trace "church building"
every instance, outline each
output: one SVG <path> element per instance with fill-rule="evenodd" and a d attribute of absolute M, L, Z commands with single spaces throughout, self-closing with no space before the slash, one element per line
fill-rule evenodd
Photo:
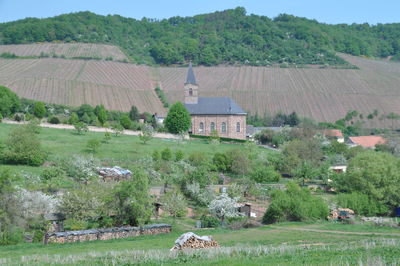
<path fill-rule="evenodd" d="M 218 132 L 219 137 L 246 140 L 246 112 L 232 99 L 228 97 L 199 97 L 199 87 L 197 83 L 191 63 L 190 63 L 185 84 L 184 83 L 185 95 L 184 103 L 191 116 L 192 125 L 191 128 L 191 134 L 198 135 L 210 136 L 211 132 L 215 130 Z"/>

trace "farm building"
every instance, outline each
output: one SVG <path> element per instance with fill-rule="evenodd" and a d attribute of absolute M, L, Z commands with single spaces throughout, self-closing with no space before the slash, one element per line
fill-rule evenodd
<path fill-rule="evenodd" d="M 386 139 L 380 136 L 359 136 L 355 137 L 349 137 L 349 145 L 352 146 L 360 146 L 364 148 L 370 148 L 374 149 L 376 145 L 383 144 L 387 143 L 386 142 Z"/>
<path fill-rule="evenodd" d="M 220 137 L 246 140 L 246 112 L 232 99 L 228 97 L 199 97 L 198 86 L 191 63 L 190 63 L 184 88 L 185 90 L 185 106 L 191 115 L 192 124 L 191 133 L 197 135 L 210 136 L 212 131 L 216 131 Z"/>

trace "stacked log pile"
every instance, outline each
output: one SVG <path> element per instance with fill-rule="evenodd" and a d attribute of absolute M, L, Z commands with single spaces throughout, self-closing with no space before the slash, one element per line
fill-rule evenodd
<path fill-rule="evenodd" d="M 115 166 L 111 168 L 107 167 L 103 167 L 98 169 L 98 174 L 103 177 L 104 180 L 107 181 L 120 181 L 130 179 L 132 176 L 132 172 L 126 169 L 124 169 L 118 166 Z"/>
<path fill-rule="evenodd" d="M 215 248 L 220 247 L 218 243 L 210 236 L 199 236 L 191 232 L 189 232 L 182 235 L 175 241 L 174 247 L 171 250 L 195 249 L 211 248 Z"/>
<path fill-rule="evenodd" d="M 153 235 L 167 233 L 171 233 L 171 226 L 167 224 L 156 224 L 152 225 L 148 225 L 141 227 L 120 227 L 97 229 L 93 229 L 78 231 L 56 232 L 51 233 L 47 233 L 44 237 L 44 244 L 53 243 L 58 243 L 81 242 L 99 240 L 120 239 L 122 238 L 133 237 L 141 235 Z"/>

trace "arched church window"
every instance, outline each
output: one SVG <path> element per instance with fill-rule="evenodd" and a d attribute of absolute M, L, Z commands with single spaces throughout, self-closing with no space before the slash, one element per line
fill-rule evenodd
<path fill-rule="evenodd" d="M 189 96 L 193 96 L 193 89 L 191 88 L 189 88 Z"/>
<path fill-rule="evenodd" d="M 211 122 L 210 129 L 212 131 L 216 130 L 215 129 L 215 123 L 213 122 Z"/>
<path fill-rule="evenodd" d="M 237 122 L 236 127 L 236 132 L 240 132 L 240 122 Z"/>
<path fill-rule="evenodd" d="M 221 125 L 221 131 L 222 133 L 226 133 L 227 131 L 226 123 L 224 121 Z"/>
<path fill-rule="evenodd" d="M 204 123 L 202 122 L 200 122 L 199 127 L 199 132 L 204 132 Z"/>

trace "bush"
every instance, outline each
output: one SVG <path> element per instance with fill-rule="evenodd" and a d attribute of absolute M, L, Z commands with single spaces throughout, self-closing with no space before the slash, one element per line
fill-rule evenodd
<path fill-rule="evenodd" d="M 79 122 L 74 125 L 76 133 L 76 134 L 80 135 L 85 134 L 88 130 L 88 125 L 83 122 Z"/>
<path fill-rule="evenodd" d="M 124 129 L 131 129 L 133 125 L 133 123 L 131 119 L 130 119 L 128 115 L 123 115 L 120 119 L 120 123 Z"/>
<path fill-rule="evenodd" d="M 3 86 L 0 86 L 0 114 L 4 117 L 5 117 L 9 116 L 17 111 L 20 105 L 20 100 L 18 96 L 12 91 L 8 88 Z"/>
<path fill-rule="evenodd" d="M 224 153 L 215 153 L 213 159 L 213 163 L 217 169 L 218 170 L 223 172 L 227 172 L 231 170 L 232 162 L 232 160 Z"/>
<path fill-rule="evenodd" d="M 271 193 L 271 203 L 263 218 L 263 223 L 269 224 L 271 223 L 287 221 L 305 221 L 321 219 L 325 219 L 328 215 L 329 212 L 328 207 L 324 201 L 320 198 L 312 195 L 308 189 L 301 188 L 294 182 L 288 183 L 286 191 L 276 190 Z"/>
<path fill-rule="evenodd" d="M 194 166 L 198 166 L 205 165 L 208 161 L 207 155 L 202 152 L 195 152 L 191 154 L 188 159 L 189 159 L 190 164 Z"/>
<path fill-rule="evenodd" d="M 19 122 L 24 121 L 24 115 L 22 114 L 15 114 L 13 118 L 15 120 L 13 121 Z"/>
<path fill-rule="evenodd" d="M 382 213 L 382 209 L 385 210 L 385 206 L 381 206 L 377 201 L 371 199 L 365 194 L 357 192 L 351 193 L 340 193 L 337 197 L 337 203 L 340 207 L 347 208 L 354 210 L 356 214 L 367 216 L 375 216 Z"/>
<path fill-rule="evenodd" d="M 52 116 L 48 118 L 48 122 L 52 124 L 60 124 L 60 122 L 61 122 L 59 118 L 55 116 Z"/>
<path fill-rule="evenodd" d="M 280 175 L 272 166 L 263 166 L 255 169 L 250 173 L 250 178 L 256 182 L 259 183 L 279 182 L 281 176 Z"/>
<path fill-rule="evenodd" d="M 46 108 L 44 103 L 42 102 L 35 102 L 34 107 L 34 115 L 38 118 L 40 119 L 44 117 L 46 113 Z"/>
<path fill-rule="evenodd" d="M 207 216 L 203 215 L 200 220 L 201 222 L 201 227 L 204 228 L 216 228 L 220 226 L 220 222 L 219 219 L 213 216 Z"/>
<path fill-rule="evenodd" d="M 175 153 L 175 161 L 178 162 L 183 160 L 184 158 L 184 154 L 181 150 L 177 150 Z"/>
<path fill-rule="evenodd" d="M 165 148 L 161 153 L 161 158 L 166 161 L 170 161 L 172 158 L 172 153 L 170 149 L 169 148 Z"/>
<path fill-rule="evenodd" d="M 101 144 L 100 140 L 96 139 L 90 139 L 89 141 L 88 139 L 86 146 L 90 152 L 95 153 L 97 152 L 101 145 Z"/>
<path fill-rule="evenodd" d="M 36 135 L 34 131 L 30 125 L 23 125 L 25 126 L 18 127 L 11 131 L 9 136 L 2 156 L 2 160 L 6 163 L 15 164 L 22 164 L 34 166 L 38 166 L 43 164 L 46 158 L 46 154 L 41 147 L 40 141 Z"/>

